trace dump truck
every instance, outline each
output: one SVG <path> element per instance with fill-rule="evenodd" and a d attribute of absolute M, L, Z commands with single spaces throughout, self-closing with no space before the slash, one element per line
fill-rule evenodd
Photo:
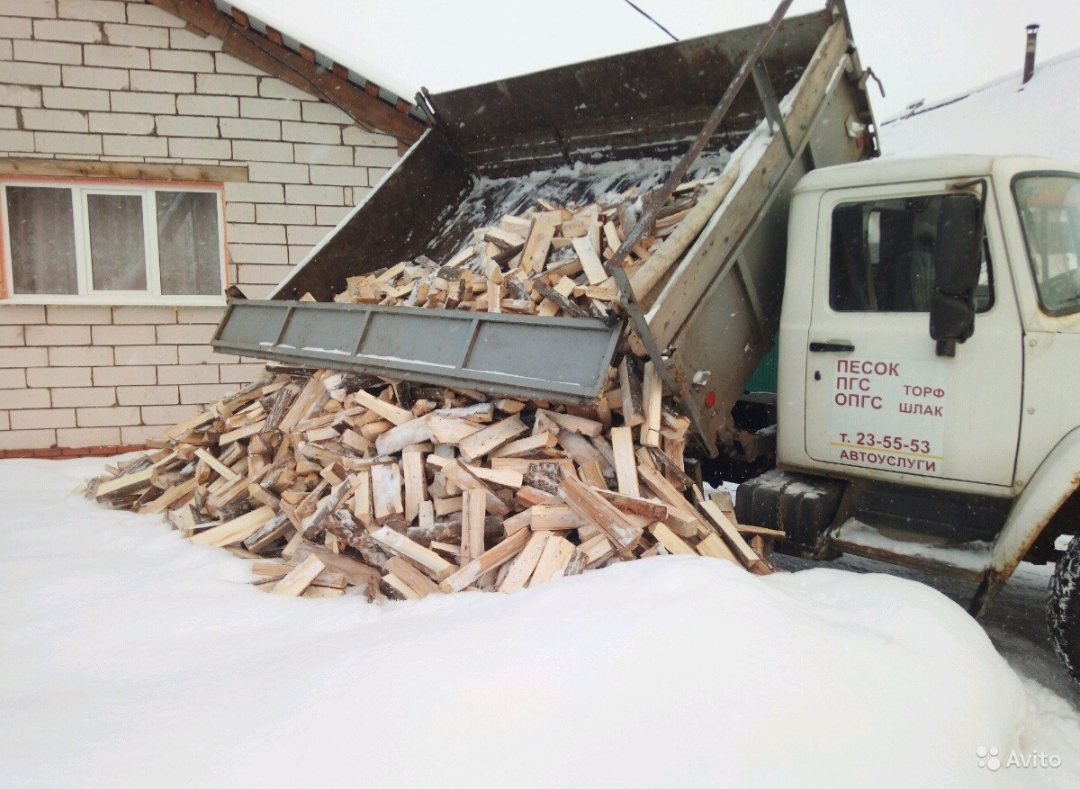
<path fill-rule="evenodd" d="M 951 156 L 928 159 L 881 159 L 863 68 L 842 1 L 814 13 L 782 20 L 787 1 L 768 24 L 605 58 L 421 98 L 432 125 L 373 190 L 266 300 L 232 300 L 212 342 L 218 351 L 311 367 L 334 368 L 494 394 L 585 404 L 599 393 L 617 344 L 629 324 L 692 428 L 701 459 L 724 458 L 754 472 L 737 489 L 739 522 L 783 531 L 782 551 L 822 559 L 849 553 L 975 582 L 971 613 L 981 614 L 1021 561 L 1058 561 L 1049 606 L 1050 625 L 1060 656 L 1080 680 L 1080 539 L 1063 544 L 1080 522 L 1080 401 L 1070 389 L 1080 352 L 1080 170 L 1059 163 L 1020 157 Z M 649 293 L 637 293 L 622 270 L 623 248 L 606 263 L 621 288 L 621 309 L 605 320 L 334 303 L 349 278 L 422 255 L 445 260 L 478 228 L 546 196 L 583 202 L 629 185 L 670 186 L 707 165 L 720 166 L 739 163 L 739 178 L 687 251 Z M 779 349 L 776 393 L 745 391 L 762 357 L 775 345 Z"/>

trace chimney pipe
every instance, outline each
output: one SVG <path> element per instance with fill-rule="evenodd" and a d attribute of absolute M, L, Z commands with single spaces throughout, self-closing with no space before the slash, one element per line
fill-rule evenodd
<path fill-rule="evenodd" d="M 1036 41 L 1039 28 L 1039 24 L 1032 24 L 1027 26 L 1027 37 L 1023 78 L 1022 82 L 1025 84 L 1030 80 L 1033 75 L 1035 63 Z"/>

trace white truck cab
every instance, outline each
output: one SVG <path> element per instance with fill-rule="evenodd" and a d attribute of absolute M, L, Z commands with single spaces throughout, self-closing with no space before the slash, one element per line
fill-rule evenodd
<path fill-rule="evenodd" d="M 1080 168 L 1031 157 L 944 156 L 918 159 L 887 158 L 815 170 L 800 180 L 791 201 L 785 287 L 779 338 L 777 470 L 740 488 L 740 517 L 773 508 L 801 551 L 822 556 L 838 549 L 982 582 L 972 606 L 977 614 L 1023 559 L 1048 555 L 1058 534 L 1076 534 L 1080 459 Z"/>
<path fill-rule="evenodd" d="M 1080 422 L 1080 276 L 1080 172 L 1052 161 L 1018 157 L 951 156 L 922 159 L 882 159 L 814 171 L 801 180 L 792 199 L 785 295 L 780 334 L 779 464 L 783 467 L 844 476 L 854 475 L 1004 498 L 1018 497 L 1056 445 Z M 975 304 L 974 331 L 950 356 L 939 355 L 929 324 L 942 202 L 959 185 L 974 201 L 985 188 L 984 238 Z"/>

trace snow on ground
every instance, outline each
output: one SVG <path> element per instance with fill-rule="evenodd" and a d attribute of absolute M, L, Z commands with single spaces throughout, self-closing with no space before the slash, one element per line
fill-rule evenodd
<path fill-rule="evenodd" d="M 1080 720 L 1064 700 L 1015 675 L 977 624 L 939 592 L 901 578 L 818 569 L 757 579 L 719 560 L 678 557 L 628 563 L 510 596 L 473 593 L 374 607 L 353 596 L 331 600 L 277 599 L 244 584 L 247 563 L 219 550 L 189 546 L 157 519 L 107 510 L 66 493 L 100 466 L 96 461 L 8 461 L 0 462 L 0 775 L 5 786 L 254 786 L 631 787 L 1080 786 Z M 1059 768 L 1008 767 L 1012 751 L 1028 760 L 1032 751 L 1061 759 Z M 978 747 L 998 748 L 999 770 L 978 766 Z"/>
<path fill-rule="evenodd" d="M 951 153 L 987 154 L 1024 154 L 1050 157 L 1073 163 L 1080 163 L 1080 135 L 1075 132 L 1080 125 L 1080 49 L 1038 64 L 1031 80 L 1024 86 L 1020 71 L 1000 78 L 969 92 L 922 108 L 914 116 L 886 121 L 880 126 L 883 155 L 909 155 L 918 156 Z"/>

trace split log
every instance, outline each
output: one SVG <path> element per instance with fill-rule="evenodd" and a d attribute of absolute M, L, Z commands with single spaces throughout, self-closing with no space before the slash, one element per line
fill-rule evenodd
<path fill-rule="evenodd" d="M 631 370 L 630 354 L 624 356 L 619 365 L 618 370 L 624 425 L 628 427 L 636 427 L 645 421 L 641 388 L 641 383 L 635 370 Z"/>
<path fill-rule="evenodd" d="M 353 394 L 357 403 L 369 409 L 395 425 L 402 425 L 414 419 L 414 415 L 409 411 L 377 398 L 362 389 Z"/>
<path fill-rule="evenodd" d="M 535 568 L 551 535 L 546 532 L 537 532 L 532 534 L 522 551 L 515 559 L 504 579 L 498 586 L 498 591 L 508 593 L 514 592 L 524 588 Z"/>
<path fill-rule="evenodd" d="M 649 527 L 649 531 L 664 548 L 671 554 L 697 555 L 694 549 L 673 532 L 668 526 L 659 521 L 654 523 Z"/>
<path fill-rule="evenodd" d="M 490 426 L 468 436 L 458 444 L 459 453 L 466 462 L 472 462 L 498 449 L 527 431 L 527 427 L 516 415 Z"/>
<path fill-rule="evenodd" d="M 562 576 L 576 549 L 574 545 L 562 537 L 552 536 L 547 542 L 528 583 L 529 589 Z"/>
<path fill-rule="evenodd" d="M 559 495 L 582 517 L 594 523 L 607 535 L 622 554 L 629 555 L 630 549 L 636 544 L 642 533 L 641 529 L 634 526 L 613 506 L 591 489 L 574 479 L 566 478 L 559 484 Z"/>
<path fill-rule="evenodd" d="M 375 443 L 377 453 L 381 456 L 386 456 L 400 453 L 408 446 L 433 440 L 435 437 L 427 417 L 422 419 L 413 419 L 388 430 L 377 437 Z"/>
<path fill-rule="evenodd" d="M 767 564 L 747 543 L 734 526 L 723 514 L 713 502 L 705 498 L 699 489 L 695 486 L 693 490 L 698 507 L 718 530 L 722 534 L 725 541 L 746 568 L 756 572 L 763 573 L 772 572 Z"/>
<path fill-rule="evenodd" d="M 403 558 L 396 556 L 389 559 L 386 564 L 386 570 L 406 583 L 421 599 L 432 593 L 438 593 L 438 586 L 428 577 Z"/>
<path fill-rule="evenodd" d="M 638 483 L 637 464 L 634 455 L 632 427 L 624 426 L 612 428 L 611 433 L 615 464 L 615 469 L 618 482 L 619 492 L 628 496 L 639 497 L 640 491 Z"/>
<path fill-rule="evenodd" d="M 433 572 L 438 580 L 443 580 L 453 573 L 455 567 L 437 554 L 387 527 L 383 526 L 370 534 L 377 542 L 393 551 L 414 561 Z"/>
<path fill-rule="evenodd" d="M 643 392 L 644 420 L 641 427 L 640 443 L 644 446 L 659 446 L 662 408 L 662 380 L 652 361 L 648 361 L 645 365 Z"/>
<path fill-rule="evenodd" d="M 739 173 L 739 163 L 735 161 L 729 163 L 723 174 L 704 195 L 663 244 L 631 278 L 631 283 L 636 299 L 643 301 L 681 257 L 701 232 L 737 181 Z"/>
<path fill-rule="evenodd" d="M 404 514 L 404 508 L 402 498 L 402 479 L 400 467 L 396 462 L 376 465 L 371 467 L 372 496 L 374 517 L 376 522 L 381 523 L 391 516 Z"/>
<path fill-rule="evenodd" d="M 487 512 L 496 515 L 504 516 L 510 513 L 510 507 L 495 495 L 485 484 L 478 479 L 458 460 L 454 460 L 444 466 L 442 472 L 447 479 L 462 489 L 479 490 L 484 493 Z"/>
<path fill-rule="evenodd" d="M 282 512 L 272 518 L 250 536 L 242 541 L 243 547 L 253 553 L 260 553 L 270 546 L 286 536 L 293 526 L 286 514 Z"/>
<path fill-rule="evenodd" d="M 194 544 L 222 547 L 243 541 L 249 537 L 275 516 L 274 511 L 269 507 L 263 507 L 194 535 L 190 541 Z"/>
<path fill-rule="evenodd" d="M 466 564 L 440 582 L 439 587 L 445 594 L 461 591 L 469 586 L 485 573 L 501 566 L 513 558 L 523 549 L 531 534 L 528 529 L 523 529 L 509 536 L 501 542 Z"/>
<path fill-rule="evenodd" d="M 596 248 L 588 237 L 573 238 L 572 245 L 582 265 L 583 270 L 590 285 L 598 285 L 606 281 L 609 276 L 600 259 Z"/>
<path fill-rule="evenodd" d="M 530 528 L 534 531 L 568 531 L 580 528 L 591 522 L 583 517 L 571 507 L 566 505 L 545 505 L 539 504 L 531 507 Z"/>
<path fill-rule="evenodd" d="M 282 579 L 273 589 L 273 594 L 278 595 L 295 597 L 300 595 L 326 567 L 317 556 L 311 555 L 306 558 Z"/>
<path fill-rule="evenodd" d="M 463 563 L 480 556 L 485 551 L 485 540 L 486 498 L 484 493 L 477 489 L 465 489 L 462 496 L 461 549 L 460 555 Z"/>
<path fill-rule="evenodd" d="M 409 447 L 402 454 L 402 469 L 404 477 L 405 497 L 405 504 L 404 515 L 406 523 L 413 523 L 419 516 L 421 503 L 426 499 L 426 479 L 424 467 L 424 454 L 417 449 Z"/>

